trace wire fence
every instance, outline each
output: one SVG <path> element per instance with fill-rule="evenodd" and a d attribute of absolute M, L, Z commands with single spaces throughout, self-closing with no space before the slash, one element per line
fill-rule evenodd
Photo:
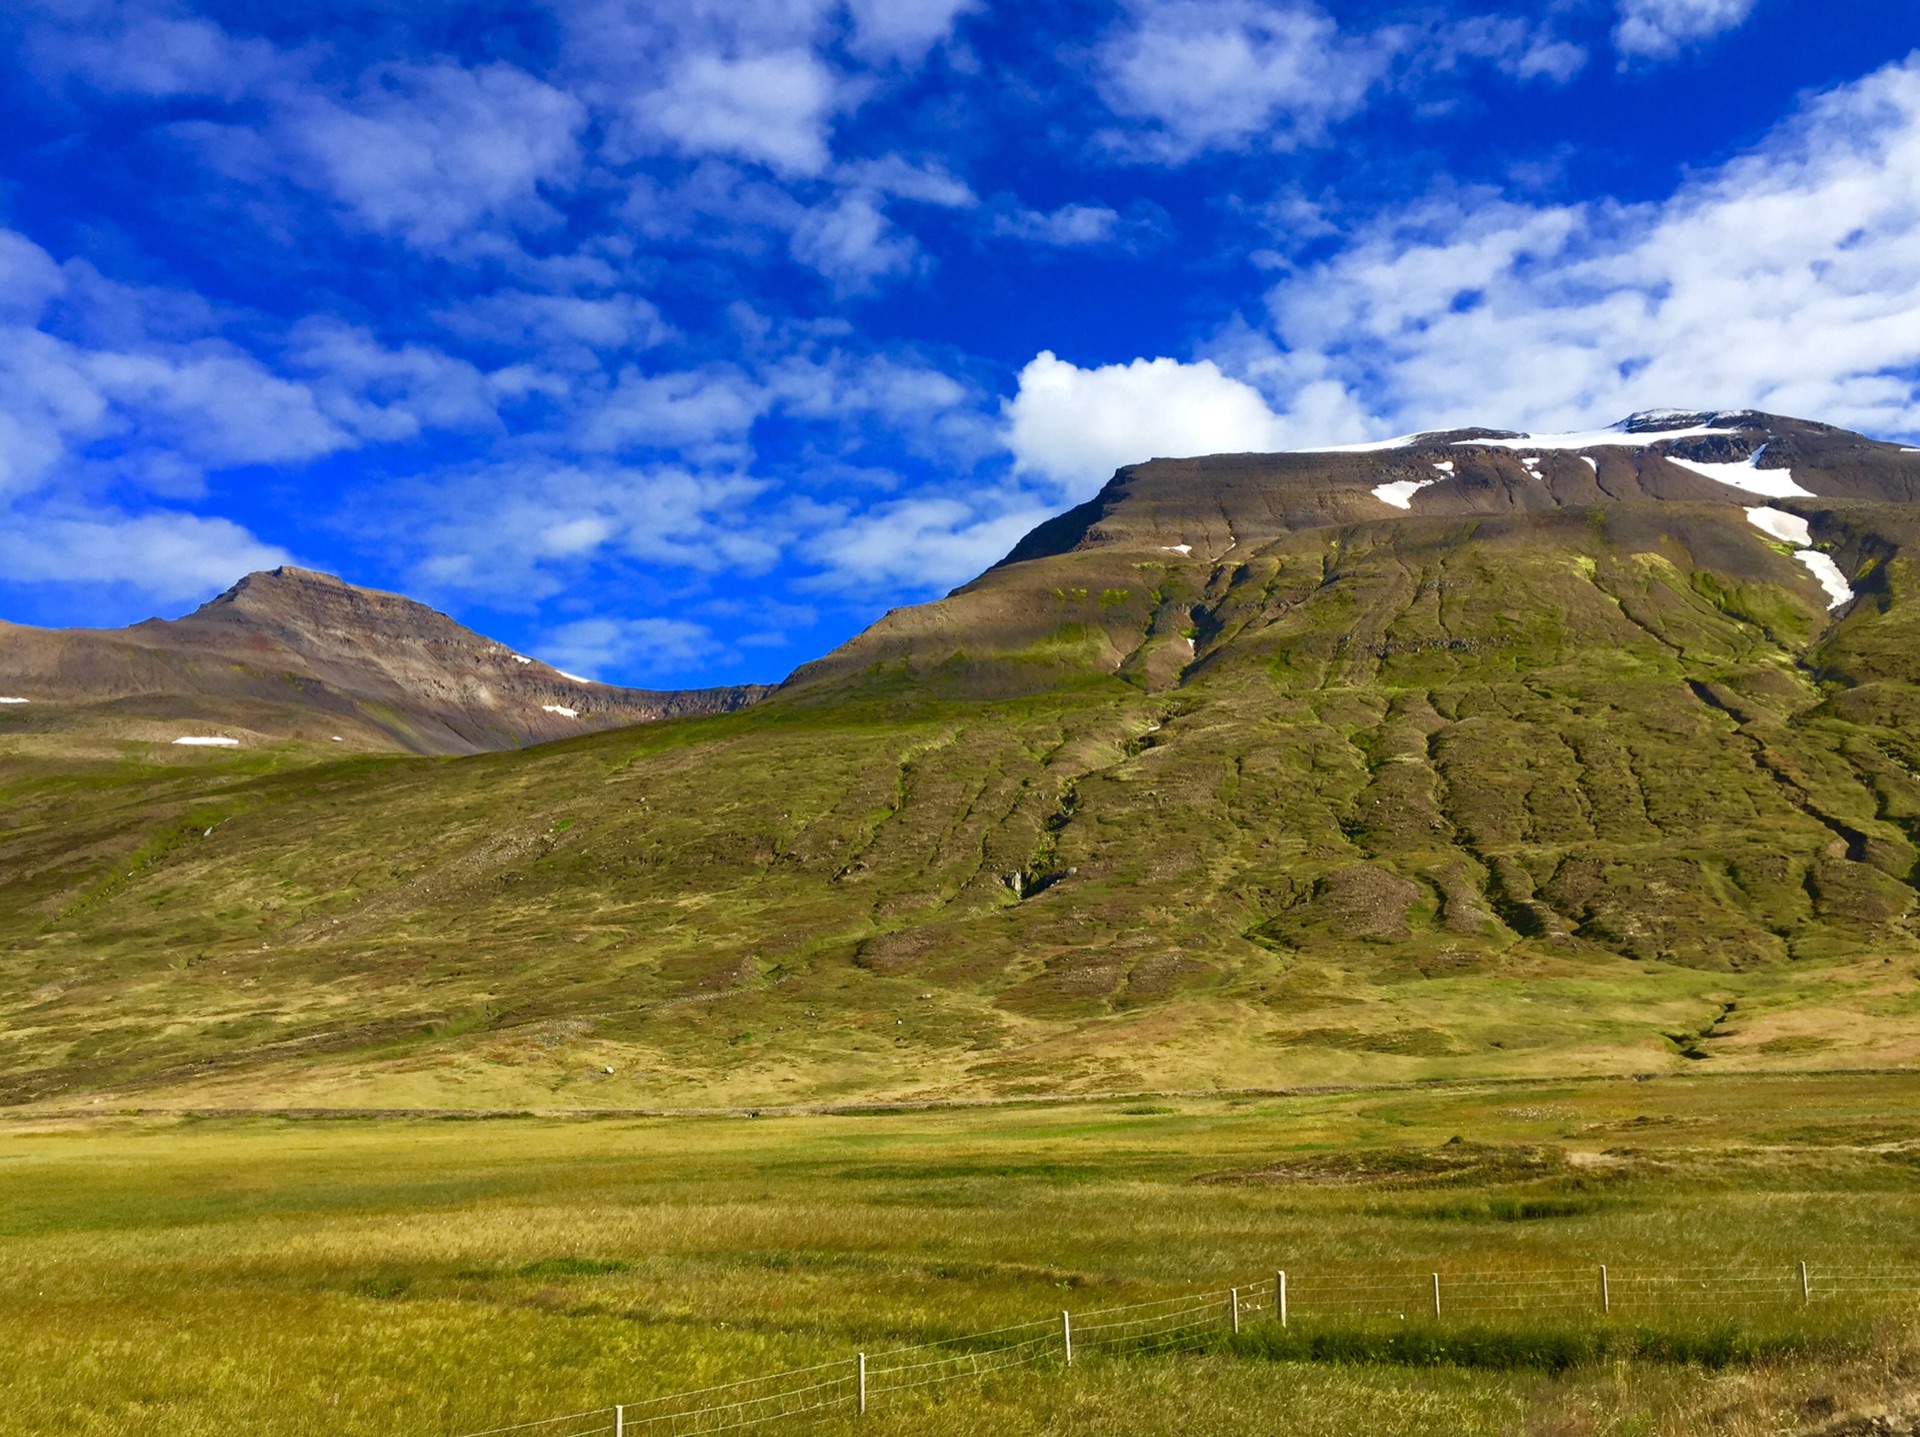
<path fill-rule="evenodd" d="M 908 1393 L 1023 1370 L 1072 1364 L 1090 1354 L 1118 1357 L 1182 1351 L 1212 1345 L 1250 1323 L 1408 1321 L 1487 1326 L 1542 1320 L 1651 1323 L 1770 1311 L 1786 1314 L 1839 1306 L 1853 1309 L 1903 1297 L 1920 1300 L 1920 1267 L 1816 1268 L 1800 1263 L 1620 1269 L 1602 1265 L 1467 1269 L 1331 1265 L 1261 1277 L 1241 1285 L 1081 1310 L 1003 1327 L 585 1411 L 462 1433 L 463 1437 L 697 1437 L 834 1414 L 862 1414 Z"/>

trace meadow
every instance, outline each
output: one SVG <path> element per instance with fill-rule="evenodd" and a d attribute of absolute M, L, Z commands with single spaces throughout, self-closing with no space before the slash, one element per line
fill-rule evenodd
<path fill-rule="evenodd" d="M 459 1434 L 1034 1320 L 1264 1280 L 1288 1268 L 1295 1306 L 1285 1332 L 1263 1305 L 1173 1351 L 1085 1351 L 1070 1370 L 1049 1355 L 1019 1371 L 876 1398 L 865 1420 L 829 1412 L 825 1430 L 937 1433 L 1655 1433 L 1815 1431 L 1850 1412 L 1901 1403 L 1919 1365 L 1920 1074 L 1690 1075 L 1669 1078 L 1465 1083 L 1319 1092 L 665 1118 L 14 1118 L 0 1128 L 0 1433 Z M 1613 1312 L 1574 1295 L 1536 1310 L 1473 1301 L 1436 1321 L 1424 1310 L 1429 1274 L 1566 1275 L 1581 1294 L 1600 1262 L 1615 1276 Z M 1695 1290 L 1651 1295 L 1650 1275 L 1700 1274 Z M 1790 1275 L 1805 1260 L 1814 1298 L 1802 1303 Z"/>

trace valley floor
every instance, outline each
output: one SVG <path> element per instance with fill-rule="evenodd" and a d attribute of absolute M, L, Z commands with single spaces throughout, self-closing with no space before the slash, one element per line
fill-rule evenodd
<path fill-rule="evenodd" d="M 1295 1307 L 1285 1334 L 1264 1307 L 1249 1311 L 1238 1344 L 1220 1330 L 1175 1353 L 1102 1352 L 877 1400 L 860 1430 L 908 1433 L 1643 1433 L 1843 1431 L 1856 1415 L 1902 1404 L 1920 1349 L 1920 1074 L 1829 1074 L 1447 1085 L 1281 1097 L 1139 1099 L 922 1111 L 662 1119 L 14 1118 L 0 1126 L 0 1297 L 9 1356 L 0 1366 L 0 1433 L 466 1433 L 718 1382 L 1119 1304 L 1292 1276 Z M 1490 1274 L 1566 1290 L 1575 1299 L 1500 1307 Z M 1424 1308 L 1433 1271 L 1448 1284 L 1450 1306 L 1438 1324 Z M 1607 1263 L 1615 1310 L 1593 1311 L 1591 1277 Z M 1793 1275 L 1806 1261 L 1812 1300 L 1801 1301 Z"/>

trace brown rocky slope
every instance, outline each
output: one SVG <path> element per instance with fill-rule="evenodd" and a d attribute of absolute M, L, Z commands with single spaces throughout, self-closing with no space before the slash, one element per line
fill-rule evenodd
<path fill-rule="evenodd" d="M 456 754 L 515 748 L 577 734 L 671 717 L 730 712 L 753 702 L 767 691 L 757 685 L 661 693 L 580 680 L 505 647 L 404 596 L 357 587 L 325 573 L 284 567 L 247 576 L 221 595 L 178 620 L 151 619 L 121 630 L 46 630 L 0 623 L 0 695 L 26 701 L 0 710 L 0 719 L 10 731 L 90 732 L 165 741 L 171 736 L 234 737 L 243 742 L 294 739 L 427 754 Z"/>

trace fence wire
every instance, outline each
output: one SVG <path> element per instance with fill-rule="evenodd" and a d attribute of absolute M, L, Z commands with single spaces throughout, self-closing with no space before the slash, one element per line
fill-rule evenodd
<path fill-rule="evenodd" d="M 1500 1322 L 1521 1317 L 1637 1321 L 1765 1309 L 1802 1308 L 1843 1299 L 1920 1297 L 1920 1267 L 1883 1266 L 1855 1269 L 1752 1264 L 1662 1268 L 1659 1272 L 1610 1266 L 1420 1270 L 1412 1266 L 1330 1266 L 1265 1277 L 1244 1284 L 1088 1309 L 611 1406 L 462 1433 L 461 1437 L 698 1437 L 837 1412 L 854 1413 L 902 1394 L 1070 1361 L 1084 1354 L 1127 1356 L 1192 1350 L 1248 1323 L 1335 1319 Z"/>

